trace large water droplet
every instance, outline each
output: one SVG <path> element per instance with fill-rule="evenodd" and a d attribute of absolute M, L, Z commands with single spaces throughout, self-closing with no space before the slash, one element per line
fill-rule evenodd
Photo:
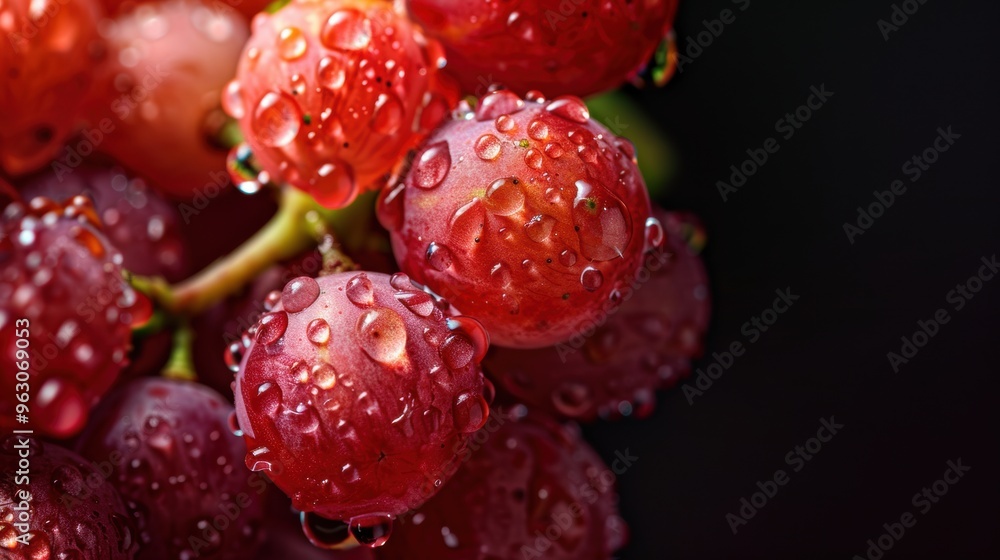
<path fill-rule="evenodd" d="M 369 46 L 372 36 L 372 28 L 370 20 L 360 11 L 352 9 L 345 9 L 336 12 L 329 17 L 321 31 L 321 42 L 329 48 L 351 51 L 364 49 Z"/>
<path fill-rule="evenodd" d="M 577 256 L 576 252 L 571 249 L 566 249 L 560 253 L 559 258 L 559 262 L 564 266 L 569 267 L 574 265 L 577 260 Z"/>
<path fill-rule="evenodd" d="M 571 121 L 579 123 L 587 123 L 590 118 L 589 110 L 580 98 L 573 96 L 561 96 L 549 103 L 546 110 L 556 115 Z"/>
<path fill-rule="evenodd" d="M 237 372 L 242 361 L 245 348 L 241 341 L 233 341 L 228 345 L 224 351 L 223 360 L 228 369 L 233 372 Z"/>
<path fill-rule="evenodd" d="M 481 237 L 485 224 L 485 209 L 482 200 L 477 197 L 456 210 L 450 220 L 451 246 L 470 248 L 474 246 L 477 238 Z"/>
<path fill-rule="evenodd" d="M 426 253 L 426 258 L 431 267 L 438 271 L 443 272 L 452 266 L 453 260 L 453 256 L 450 250 L 445 246 L 433 242 L 428 245 Z"/>
<path fill-rule="evenodd" d="M 272 91 L 265 94 L 260 100 L 254 111 L 251 127 L 252 131 L 260 142 L 269 147 L 281 147 L 290 143 L 298 133 L 302 119 L 300 108 L 293 98 L 287 94 Z"/>
<path fill-rule="evenodd" d="M 256 394 L 253 399 L 257 412 L 269 416 L 276 414 L 281 404 L 283 397 L 280 387 L 274 382 L 264 382 L 257 386 L 256 390 Z"/>
<path fill-rule="evenodd" d="M 425 189 L 435 188 L 447 177 L 451 167 L 451 159 L 449 146 L 447 141 L 441 141 L 427 147 L 417 159 L 411 172 L 411 176 L 415 185 Z"/>
<path fill-rule="evenodd" d="M 286 313 L 282 311 L 264 314 L 257 323 L 255 338 L 256 342 L 260 344 L 267 345 L 274 343 L 283 336 L 287 328 L 288 322 L 288 318 Z"/>
<path fill-rule="evenodd" d="M 487 161 L 496 159 L 500 155 L 501 149 L 501 141 L 495 136 L 491 134 L 484 134 L 476 140 L 474 147 L 475 152 L 479 158 Z"/>
<path fill-rule="evenodd" d="M 298 277 L 288 282 L 282 291 L 281 300 L 285 310 L 294 313 L 300 312 L 307 308 L 314 303 L 319 296 L 320 292 L 320 288 L 318 282 L 314 279 L 310 277 Z"/>
<path fill-rule="evenodd" d="M 522 209 L 525 201 L 525 195 L 520 181 L 515 177 L 496 180 L 487 188 L 485 202 L 487 209 L 494 214 L 505 216 L 510 215 Z"/>
<path fill-rule="evenodd" d="M 321 361 L 313 365 L 311 369 L 311 377 L 314 384 L 321 389 L 328 390 L 333 388 L 336 383 L 336 372 L 333 366 L 325 361 Z"/>
<path fill-rule="evenodd" d="M 352 518 L 349 523 L 349 528 L 350 532 L 360 544 L 372 548 L 380 547 L 386 543 L 391 535 L 393 522 L 393 517 L 388 514 L 371 514 Z"/>
<path fill-rule="evenodd" d="M 515 129 L 516 123 L 514 119 L 508 115 L 500 115 L 495 121 L 495 127 L 498 132 L 509 133 Z"/>
<path fill-rule="evenodd" d="M 547 139 L 549 135 L 549 127 L 542 121 L 538 119 L 534 119 L 528 126 L 528 135 L 533 139 L 543 141 Z"/>
<path fill-rule="evenodd" d="M 355 305 L 362 308 L 369 307 L 374 304 L 374 295 L 373 286 L 370 280 L 365 273 L 360 273 L 349 279 L 346 285 L 345 290 L 346 296 L 349 301 Z"/>
<path fill-rule="evenodd" d="M 395 297 L 408 309 L 415 314 L 421 317 L 428 317 L 433 311 L 435 307 L 432 297 L 427 293 L 420 291 L 403 291 L 395 294 Z"/>
<path fill-rule="evenodd" d="M 277 43 L 277 52 L 280 57 L 288 62 L 299 58 L 305 54 L 308 46 L 307 40 L 303 32 L 299 29 L 295 27 L 287 27 L 279 32 Z"/>
<path fill-rule="evenodd" d="M 525 154 L 525 163 L 530 167 L 537 170 L 542 168 L 544 160 L 542 153 L 535 149 L 529 149 Z"/>
<path fill-rule="evenodd" d="M 586 258 L 597 261 L 611 260 L 622 256 L 631 236 L 631 228 L 627 211 L 622 201 L 605 189 L 593 187 L 585 181 L 576 181 L 577 190 L 573 210 L 574 226 L 580 241 L 581 251 Z"/>
<path fill-rule="evenodd" d="M 481 394 L 469 393 L 463 393 L 457 397 L 453 406 L 454 421 L 456 429 L 463 433 L 472 433 L 477 431 L 484 426 L 488 418 L 489 411 L 488 406 L 484 398 Z"/>
<path fill-rule="evenodd" d="M 320 85 L 331 90 L 336 90 L 342 87 L 346 81 L 346 75 L 344 65 L 339 57 L 326 56 L 319 60 L 317 71 L 317 78 Z"/>
<path fill-rule="evenodd" d="M 587 266 L 582 272 L 580 278 L 581 285 L 588 291 L 594 291 L 600 288 L 603 283 L 604 278 L 600 270 L 590 266 Z"/>
<path fill-rule="evenodd" d="M 407 337 L 405 324 L 400 316 L 393 309 L 379 308 L 367 311 L 358 318 L 357 328 L 360 345 L 367 355 L 378 362 L 388 364 L 394 363 L 404 355 Z"/>
<path fill-rule="evenodd" d="M 462 333 L 472 344 L 474 351 L 473 358 L 478 364 L 485 356 L 489 347 L 489 336 L 487 331 L 483 325 L 477 320 L 470 317 L 462 316 L 457 316 L 447 319 L 447 325 L 450 330 Z"/>
<path fill-rule="evenodd" d="M 242 95 L 241 87 L 238 81 L 232 80 L 225 87 L 222 97 L 222 105 L 226 113 L 230 116 L 236 119 L 241 119 L 245 116 L 246 110 Z"/>
<path fill-rule="evenodd" d="M 372 120 L 372 129 L 376 132 L 386 135 L 392 135 L 399 129 L 403 119 L 404 109 L 402 103 L 395 94 L 380 94 L 375 105 L 375 110 Z"/>
<path fill-rule="evenodd" d="M 564 148 L 558 143 L 554 142 L 550 142 L 544 147 L 544 151 L 546 155 L 553 159 L 557 159 L 561 157 L 565 152 Z"/>
<path fill-rule="evenodd" d="M 645 250 L 648 251 L 660 247 L 664 240 L 664 230 L 662 225 L 658 219 L 652 216 L 647 219 L 645 225 Z"/>

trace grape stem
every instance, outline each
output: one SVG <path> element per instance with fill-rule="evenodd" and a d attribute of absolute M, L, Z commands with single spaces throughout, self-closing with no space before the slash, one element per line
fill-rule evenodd
<path fill-rule="evenodd" d="M 159 278 L 134 276 L 130 278 L 133 287 L 154 299 L 162 309 L 175 316 L 195 316 L 226 297 L 239 291 L 254 278 L 274 264 L 294 257 L 318 243 L 317 231 L 337 223 L 349 227 L 354 226 L 355 204 L 340 210 L 330 210 L 322 207 L 308 195 L 291 187 L 285 187 L 280 190 L 279 210 L 265 226 L 230 254 L 216 261 L 194 276 L 174 286 Z"/>
<path fill-rule="evenodd" d="M 169 379 L 189 381 L 197 381 L 192 353 L 194 333 L 189 324 L 185 323 L 176 328 L 173 335 L 173 347 L 169 358 L 161 373 L 162 376 Z"/>

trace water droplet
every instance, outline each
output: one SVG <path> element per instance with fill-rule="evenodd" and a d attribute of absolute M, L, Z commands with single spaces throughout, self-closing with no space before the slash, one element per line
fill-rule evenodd
<path fill-rule="evenodd" d="M 528 135 L 533 139 L 543 141 L 547 139 L 549 135 L 549 127 L 542 121 L 538 119 L 534 119 L 528 126 Z"/>
<path fill-rule="evenodd" d="M 664 233 L 663 226 L 657 218 L 653 217 L 649 217 L 646 221 L 645 226 L 645 239 L 646 245 L 645 250 L 648 251 L 655 248 L 660 247 L 664 240 Z"/>
<path fill-rule="evenodd" d="M 339 57 L 326 56 L 319 60 L 317 72 L 318 83 L 322 86 L 332 90 L 336 90 L 342 87 L 346 81 L 346 75 L 343 63 Z"/>
<path fill-rule="evenodd" d="M 554 406 L 560 413 L 570 417 L 575 417 L 585 412 L 589 407 L 591 403 L 590 391 L 587 387 L 579 383 L 571 382 L 563 382 L 552 395 L 552 401 Z"/>
<path fill-rule="evenodd" d="M 311 377 L 315 385 L 320 388 L 326 390 L 332 389 L 336 383 L 336 371 L 332 365 L 324 361 L 313 364 L 311 371 Z"/>
<path fill-rule="evenodd" d="M 333 13 L 325 23 L 321 32 L 321 42 L 329 48 L 350 51 L 365 49 L 369 46 L 372 36 L 372 28 L 370 20 L 360 11 L 352 9 L 345 9 Z"/>
<path fill-rule="evenodd" d="M 525 224 L 525 231 L 530 240 L 537 242 L 543 242 L 549 238 L 555 225 L 556 221 L 552 216 L 544 215 L 540 214 L 535 216 Z"/>
<path fill-rule="evenodd" d="M 433 242 L 428 245 L 426 256 L 427 261 L 435 270 L 443 272 L 452 266 L 453 258 L 451 251 L 445 246 Z"/>
<path fill-rule="evenodd" d="M 225 87 L 222 98 L 222 105 L 226 113 L 234 119 L 242 119 L 245 115 L 246 111 L 242 95 L 241 87 L 238 81 L 232 80 Z"/>
<path fill-rule="evenodd" d="M 261 446 L 252 450 L 245 456 L 245 465 L 252 471 L 257 472 L 261 471 L 270 472 L 274 469 L 273 456 L 269 448 Z"/>
<path fill-rule="evenodd" d="M 582 160 L 588 163 L 592 164 L 596 164 L 598 160 L 597 153 L 594 149 L 589 146 L 578 146 L 578 152 Z"/>
<path fill-rule="evenodd" d="M 425 292 L 407 291 L 395 293 L 395 297 L 408 309 L 415 314 L 422 317 L 428 317 L 433 311 L 435 307 L 432 297 Z"/>
<path fill-rule="evenodd" d="M 280 31 L 277 41 L 277 51 L 280 57 L 288 62 L 299 58 L 306 52 L 308 45 L 307 40 L 303 32 L 299 29 L 295 27 L 288 27 Z"/>
<path fill-rule="evenodd" d="M 479 158 L 487 161 L 496 159 L 500 155 L 501 149 L 501 141 L 495 136 L 491 134 L 484 134 L 476 140 L 474 148 L 475 152 Z"/>
<path fill-rule="evenodd" d="M 307 337 L 310 342 L 317 346 L 324 346 L 329 342 L 331 335 L 331 330 L 327 321 L 322 318 L 318 318 L 311 321 L 307 327 Z"/>
<path fill-rule="evenodd" d="M 365 273 L 360 273 L 349 279 L 345 288 L 345 292 L 347 299 L 357 306 L 362 308 L 369 307 L 374 304 L 374 295 L 373 286 L 370 280 Z"/>
<path fill-rule="evenodd" d="M 447 141 L 441 141 L 427 147 L 417 159 L 411 172 L 411 176 L 415 185 L 425 189 L 430 189 L 438 186 L 447 176 L 451 167 L 451 158 L 449 146 Z"/>
<path fill-rule="evenodd" d="M 503 115 L 509 115 L 518 112 L 524 108 L 524 101 L 511 91 L 507 90 L 499 90 L 490 93 L 483 97 L 476 109 L 475 114 L 476 120 L 483 121 L 494 120 Z"/>
<path fill-rule="evenodd" d="M 375 104 L 375 110 L 372 120 L 372 129 L 376 132 L 386 135 L 392 135 L 399 129 L 403 119 L 404 111 L 402 103 L 396 95 L 391 94 L 380 94 Z"/>
<path fill-rule="evenodd" d="M 273 382 L 264 382 L 257 386 L 254 399 L 258 413 L 270 416 L 276 414 L 281 405 L 283 395 L 279 386 Z"/>
<path fill-rule="evenodd" d="M 370 548 L 380 547 L 386 543 L 391 535 L 393 523 L 393 517 L 388 514 L 370 514 L 368 515 L 355 517 L 350 520 L 349 527 L 350 532 L 359 543 Z"/>
<path fill-rule="evenodd" d="M 530 167 L 537 170 L 543 166 L 543 161 L 544 159 L 541 153 L 537 150 L 533 149 L 529 149 L 525 155 L 525 163 Z"/>
<path fill-rule="evenodd" d="M 288 322 L 287 314 L 282 311 L 264 314 L 257 323 L 256 327 L 255 341 L 260 344 L 267 345 L 274 343 L 283 336 L 286 330 Z"/>
<path fill-rule="evenodd" d="M 402 358 L 405 353 L 407 334 L 405 324 L 400 316 L 393 309 L 383 308 L 378 308 L 364 312 L 358 319 L 357 328 L 360 345 L 367 355 L 379 363 L 391 364 Z"/>
<path fill-rule="evenodd" d="M 324 549 L 333 549 L 344 543 L 350 536 L 347 524 L 341 521 L 330 520 L 322 517 L 312 512 L 300 512 L 300 522 L 304 534 L 312 545 Z"/>
<path fill-rule="evenodd" d="M 472 343 L 474 350 L 473 358 L 478 364 L 485 356 L 489 346 L 489 336 L 484 326 L 477 320 L 470 317 L 462 316 L 456 316 L 448 319 L 447 323 L 449 330 L 460 332 Z"/>
<path fill-rule="evenodd" d="M 474 355 L 475 350 L 472 344 L 465 336 L 458 334 L 450 334 L 445 340 L 439 348 L 439 352 L 446 366 L 450 369 L 455 370 L 463 368 L 471 362 Z"/>
<path fill-rule="evenodd" d="M 255 110 L 251 124 L 251 129 L 261 143 L 270 147 L 281 147 L 290 143 L 298 134 L 302 118 L 300 108 L 293 98 L 287 94 L 272 91 L 265 94 L 259 102 Z"/>
<path fill-rule="evenodd" d="M 577 191 L 573 209 L 574 224 L 579 238 L 581 251 L 586 258 L 596 261 L 608 261 L 622 256 L 631 236 L 631 225 L 628 218 L 629 214 L 623 202 L 604 188 L 596 188 L 584 181 L 576 181 Z"/>
<path fill-rule="evenodd" d="M 512 281 L 512 276 L 509 268 L 505 263 L 499 262 L 491 268 L 490 275 L 491 280 L 498 288 L 504 288 L 510 285 Z"/>
<path fill-rule="evenodd" d="M 291 90 L 294 95 L 301 96 L 306 93 L 307 85 L 305 78 L 300 74 L 296 74 L 291 75 L 290 82 L 291 86 Z"/>
<path fill-rule="evenodd" d="M 557 98 L 547 105 L 546 110 L 565 119 L 582 124 L 588 122 L 590 118 L 589 110 L 580 98 L 573 96 L 562 96 Z"/>
<path fill-rule="evenodd" d="M 52 484 L 59 492 L 73 496 L 79 496 L 83 489 L 84 483 L 84 477 L 77 468 L 70 465 L 61 465 L 54 470 L 52 474 Z"/>
<path fill-rule="evenodd" d="M 475 239 L 481 237 L 485 223 L 485 209 L 482 200 L 477 197 L 459 208 L 452 216 L 450 221 L 451 241 L 448 245 L 468 248 L 475 245 Z"/>
<path fill-rule="evenodd" d="M 495 128 L 500 132 L 508 133 L 514 130 L 516 126 L 516 123 L 514 119 L 508 115 L 502 115 L 496 118 L 495 124 Z"/>
<path fill-rule="evenodd" d="M 319 296 L 320 292 L 320 288 L 318 283 L 314 278 L 304 276 L 293 279 L 286 284 L 281 295 L 281 301 L 285 310 L 294 313 L 298 313 L 307 308 L 314 303 Z"/>
<path fill-rule="evenodd" d="M 550 142 L 544 147 L 544 151 L 546 155 L 553 159 L 557 159 L 561 157 L 565 152 L 564 148 L 560 144 L 555 142 Z"/>
<path fill-rule="evenodd" d="M 400 273 L 394 273 L 390 278 L 390 286 L 397 290 L 411 290 L 415 287 L 409 277 L 404 273 L 398 272 Z"/>
<path fill-rule="evenodd" d="M 456 429 L 463 433 L 472 433 L 477 431 L 484 426 L 488 418 L 489 411 L 488 406 L 482 394 L 464 393 L 457 397 L 453 407 L 454 421 Z"/>
<path fill-rule="evenodd" d="M 576 252 L 571 249 L 566 249 L 560 253 L 559 258 L 560 264 L 567 267 L 573 266 L 577 260 L 577 256 Z"/>
<path fill-rule="evenodd" d="M 516 178 L 506 178 L 494 181 L 486 190 L 485 206 L 494 214 L 505 216 L 510 215 L 522 209 L 525 201 L 525 195 L 520 181 Z"/>
<path fill-rule="evenodd" d="M 320 424 L 320 420 L 315 410 L 312 406 L 302 403 L 293 410 L 287 408 L 282 412 L 281 419 L 282 423 L 290 429 L 291 433 L 304 434 L 308 434 L 317 430 Z"/>
<path fill-rule="evenodd" d="M 580 282 L 585 289 L 589 291 L 596 291 L 602 284 L 604 279 L 601 271 L 591 266 L 587 266 L 582 272 L 580 278 Z"/>

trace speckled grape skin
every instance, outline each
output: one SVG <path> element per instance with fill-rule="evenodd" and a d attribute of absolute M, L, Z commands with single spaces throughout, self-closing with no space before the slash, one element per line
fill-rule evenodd
<path fill-rule="evenodd" d="M 522 417 L 524 407 L 518 407 L 497 427 L 488 425 L 475 436 L 457 474 L 437 495 L 416 511 L 397 521 L 392 538 L 375 553 L 378 560 L 408 560 L 415 557 L 442 560 L 522 560 L 526 558 L 542 558 L 554 560 L 607 560 L 627 541 L 627 526 L 618 514 L 615 475 L 580 436 L 579 429 L 572 425 L 562 426 L 541 415 L 532 414 Z"/>
<path fill-rule="evenodd" d="M 697 244 L 703 236 L 699 224 L 689 216 L 657 210 L 656 215 L 667 230 L 662 244 L 645 256 L 642 272 L 632 288 L 625 292 L 625 301 L 602 325 L 553 347 L 528 350 L 494 348 L 484 361 L 484 368 L 504 388 L 534 409 L 558 416 L 587 420 L 600 416 L 606 418 L 635 414 L 643 416 L 651 412 L 655 403 L 654 390 L 673 386 L 690 373 L 690 359 L 700 356 L 710 313 L 710 303 L 707 275 L 695 248 L 687 242 L 689 237 Z"/>
<path fill-rule="evenodd" d="M 446 116 L 458 98 L 457 88 L 438 71 L 445 62 L 438 43 L 425 39 L 421 30 L 390 2 L 379 0 L 294 0 L 274 14 L 260 14 L 253 19 L 251 37 L 240 60 L 236 79 L 227 87 L 222 99 L 228 113 L 238 120 L 244 136 L 270 180 L 281 181 L 308 192 L 322 204 L 335 209 L 349 204 L 355 197 L 394 169 L 400 159 Z"/>
<path fill-rule="evenodd" d="M 8 206 L 0 220 L 0 348 L 5 356 L 14 357 L 20 337 L 28 340 L 32 375 L 30 387 L 30 425 L 15 425 L 15 368 L 5 364 L 0 376 L 0 428 L 32 427 L 37 433 L 63 438 L 75 435 L 85 424 L 89 410 L 111 386 L 127 362 L 133 320 L 138 317 L 138 306 L 147 301 L 127 284 L 122 275 L 122 256 L 94 225 L 99 223 L 90 202 L 80 197 L 64 208 L 50 201 L 35 200 L 42 205 L 38 211 L 28 211 L 21 203 Z M 27 320 L 27 327 L 16 322 L 22 319 Z"/>
<path fill-rule="evenodd" d="M 408 9 L 414 18 L 445 45 L 449 63 L 448 71 L 457 77 L 466 93 L 482 95 L 491 84 L 498 83 L 522 94 L 534 89 L 551 96 L 567 94 L 585 96 L 615 88 L 627 80 L 646 63 L 671 27 L 678 1 L 674 0 L 517 0 L 492 1 L 407 0 Z"/>
<path fill-rule="evenodd" d="M 180 281 L 188 275 L 187 251 L 182 239 L 181 221 L 177 208 L 148 186 L 145 180 L 118 167 L 83 165 L 67 175 L 46 172 L 29 177 L 18 185 L 18 189 L 26 199 L 43 196 L 60 201 L 82 194 L 91 199 L 95 209 L 102 222 L 102 229 L 108 239 L 123 255 L 123 268 L 133 273 L 150 276 L 162 276 L 172 282 Z"/>
<path fill-rule="evenodd" d="M 526 102 L 503 89 L 483 97 L 474 113 L 458 112 L 453 120 L 439 128 L 420 149 L 404 182 L 382 193 L 379 206 L 380 221 L 390 231 L 394 253 L 403 271 L 449 299 L 462 312 L 482 321 L 496 345 L 525 348 L 550 346 L 567 339 L 597 317 L 606 303 L 614 298 L 640 266 L 651 208 L 644 183 L 635 163 L 633 146 L 591 119 L 583 102 L 574 96 L 545 101 L 536 95 Z"/>
<path fill-rule="evenodd" d="M 479 364 L 488 343 L 483 328 L 465 318 L 449 319 L 432 297 L 415 287 L 406 276 L 351 272 L 290 281 L 277 305 L 251 331 L 254 341 L 247 350 L 236 381 L 236 411 L 249 448 L 245 464 L 252 469 L 264 472 L 292 499 L 295 508 L 342 521 L 374 514 L 396 515 L 421 504 L 449 474 L 441 468 L 462 449 L 469 436 L 485 423 L 488 411 Z"/>
<path fill-rule="evenodd" d="M 262 475 L 248 472 L 241 466 L 246 450 L 242 440 L 231 433 L 228 420 L 233 410 L 231 405 L 211 389 L 191 382 L 152 378 L 136 381 L 108 396 L 95 411 L 94 418 L 78 441 L 77 449 L 93 462 L 119 456 L 109 480 L 126 499 L 135 504 L 137 536 L 142 548 L 137 556 L 138 560 L 172 560 L 189 557 L 210 560 L 241 560 L 254 553 L 262 538 L 261 526 L 267 481 Z"/>
<path fill-rule="evenodd" d="M 99 6 L 93 0 L 49 0 L 42 2 L 27 0 L 8 0 L 0 4 L 0 26 L 5 37 L 0 44 L 0 124 L 0 167 L 15 176 L 39 169 L 52 159 L 64 153 L 62 146 L 81 121 L 83 104 L 92 93 L 92 72 L 106 52 L 106 47 L 96 31 L 101 15 Z M 29 15 L 31 8 L 38 14 L 34 18 Z"/>
<path fill-rule="evenodd" d="M 104 474 L 114 467 L 107 456 L 95 464 L 54 444 L 17 436 L 6 436 L 0 444 L 0 533 L 0 556 L 6 560 L 130 560 L 135 558 L 137 547 L 134 528 L 123 500 Z M 14 526 L 21 512 L 15 511 L 22 499 L 20 491 L 30 492 L 30 529 L 27 546 L 15 539 L 22 533 Z M 23 453 L 28 453 L 27 482 L 19 481 L 17 473 Z"/>

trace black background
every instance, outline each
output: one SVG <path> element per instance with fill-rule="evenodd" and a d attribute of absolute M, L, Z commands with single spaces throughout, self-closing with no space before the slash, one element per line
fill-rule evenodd
<path fill-rule="evenodd" d="M 876 539 L 906 511 L 918 520 L 883 558 L 997 558 L 1000 503 L 996 406 L 1000 277 L 988 283 L 964 309 L 955 311 L 945 294 L 977 273 L 981 258 L 1000 252 L 997 138 L 998 3 L 929 0 L 885 41 L 876 21 L 891 17 L 892 1 L 817 2 L 752 0 L 744 13 L 730 0 L 682 0 L 676 27 L 681 48 L 727 7 L 737 18 L 664 89 L 630 93 L 646 106 L 676 146 L 681 167 L 662 201 L 667 207 L 694 210 L 705 222 L 710 240 L 705 254 L 715 307 L 706 353 L 725 350 L 734 339 L 747 343 L 740 326 L 772 304 L 775 289 L 788 287 L 801 298 L 692 405 L 679 388 L 663 395 L 652 418 L 588 426 L 585 432 L 609 463 L 625 447 L 640 460 L 619 477 L 623 513 L 632 530 L 631 544 L 619 558 L 865 558 L 868 539 Z M 776 137 L 782 148 L 725 203 L 715 185 L 769 137 Z M 904 180 L 908 189 L 852 246 L 842 228 L 895 179 Z M 942 307 L 952 318 L 910 362 L 894 372 L 885 356 Z M 734 535 L 726 518 L 780 468 L 789 473 L 790 482 Z M 775 121 L 805 102 L 811 86 L 823 85 L 835 94 L 789 141 L 774 132 Z M 972 469 L 925 515 L 911 504 L 912 496 L 942 477 L 948 460 L 960 459 Z M 792 472 L 784 456 L 818 432 L 820 419 L 832 416 L 845 427 L 799 472 Z M 912 184 L 900 167 L 932 144 L 940 126 L 962 135 L 919 181 Z"/>

